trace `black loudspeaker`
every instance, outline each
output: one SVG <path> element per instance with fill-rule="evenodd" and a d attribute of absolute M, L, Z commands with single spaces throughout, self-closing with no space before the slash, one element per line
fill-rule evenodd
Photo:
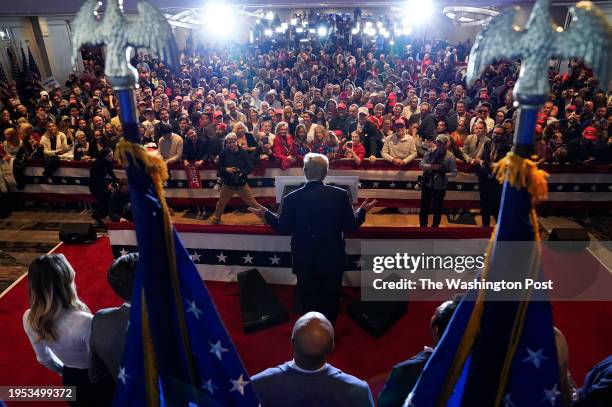
<path fill-rule="evenodd" d="M 584 228 L 554 228 L 549 235 L 548 241 L 553 242 L 572 242 L 562 246 L 566 250 L 579 251 L 583 250 L 589 245 L 590 237 Z"/>
<path fill-rule="evenodd" d="M 256 269 L 251 269 L 237 274 L 237 278 L 239 289 L 239 294 L 243 323 L 243 329 L 244 333 L 251 333 L 288 321 L 289 317 L 287 312 L 271 288 Z"/>
<path fill-rule="evenodd" d="M 69 243 L 86 243 L 95 241 L 97 237 L 95 230 L 92 224 L 86 223 L 66 223 L 61 225 L 59 233 L 59 237 L 62 242 Z"/>
<path fill-rule="evenodd" d="M 349 305 L 347 312 L 349 316 L 354 322 L 371 335 L 378 338 L 385 334 L 404 314 L 407 308 L 407 301 L 366 301 L 358 300 Z M 387 282 L 391 280 L 396 281 L 401 278 L 395 273 L 385 279 Z M 373 290 L 372 288 L 361 288 Z"/>

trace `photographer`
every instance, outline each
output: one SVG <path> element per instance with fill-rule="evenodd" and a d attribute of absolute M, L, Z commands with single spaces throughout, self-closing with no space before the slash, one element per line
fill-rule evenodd
<path fill-rule="evenodd" d="M 247 203 L 250 207 L 259 207 L 247 182 L 247 175 L 252 171 L 253 167 L 250 155 L 247 151 L 239 147 L 237 141 L 237 136 L 233 133 L 229 133 L 225 139 L 225 148 L 220 152 L 218 163 L 218 170 L 222 183 L 220 191 L 220 196 L 214 213 L 211 217 L 211 223 L 216 224 L 220 223 L 221 217 L 229 200 L 237 193 L 243 201 Z"/>
<path fill-rule="evenodd" d="M 132 221 L 133 219 L 131 211 L 131 207 L 128 183 L 127 179 L 122 178 L 117 181 L 109 199 L 109 217 L 113 222 Z"/>
<path fill-rule="evenodd" d="M 113 151 L 109 149 L 105 149 L 100 153 L 100 157 L 96 159 L 90 170 L 89 190 L 98 203 L 91 217 L 96 220 L 99 226 L 103 225 L 103 219 L 108 215 L 108 205 L 112 188 L 111 183 L 117 183 L 117 178 L 114 173 L 113 169 L 114 161 Z"/>
<path fill-rule="evenodd" d="M 448 135 L 441 134 L 436 137 L 435 146 L 431 146 L 429 150 L 419 164 L 421 170 L 423 170 L 423 174 L 419 184 L 421 188 L 421 204 L 419 218 L 421 227 L 428 227 L 428 217 L 431 203 L 433 199 L 433 227 L 439 227 L 444 198 L 449 177 L 455 177 L 457 172 L 454 154 L 447 150 L 447 146 L 449 139 Z"/>

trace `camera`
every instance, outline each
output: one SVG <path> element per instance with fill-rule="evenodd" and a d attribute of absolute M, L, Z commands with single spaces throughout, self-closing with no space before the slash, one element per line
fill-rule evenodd
<path fill-rule="evenodd" d="M 353 144 L 352 141 L 348 141 L 345 145 L 345 146 L 347 149 L 351 149 L 353 148 Z"/>

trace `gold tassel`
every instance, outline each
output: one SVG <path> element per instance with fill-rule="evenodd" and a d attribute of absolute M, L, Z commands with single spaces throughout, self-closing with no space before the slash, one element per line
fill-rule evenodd
<path fill-rule="evenodd" d="M 518 190 L 526 187 L 532 198 L 532 204 L 535 205 L 542 201 L 547 199 L 548 187 L 547 181 L 549 174 L 537 167 L 537 163 L 532 160 L 524 158 L 510 151 L 503 159 L 493 165 L 493 171 L 498 181 L 502 184 L 507 180 L 510 185 Z"/>

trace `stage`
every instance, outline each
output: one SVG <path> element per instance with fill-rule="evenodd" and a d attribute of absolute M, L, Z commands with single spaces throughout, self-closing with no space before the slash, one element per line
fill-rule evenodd
<path fill-rule="evenodd" d="M 406 314 L 381 338 L 377 339 L 370 336 L 353 322 L 345 313 L 347 305 L 359 297 L 360 292 L 358 287 L 346 286 L 336 329 L 336 348 L 329 361 L 342 370 L 367 380 L 376 397 L 390 370 L 393 365 L 417 353 L 430 343 L 428 324 L 438 302 L 410 301 Z M 290 313 L 290 322 L 252 334 L 243 334 L 237 283 L 233 282 L 236 271 L 224 274 L 227 281 L 205 281 L 218 310 L 250 374 L 254 374 L 266 368 L 291 359 L 290 336 L 292 325 L 299 315 Z M 612 312 L 612 302 L 578 302 L 556 301 L 553 306 L 555 324 L 567 336 L 570 352 L 570 369 L 575 380 L 580 384 L 589 368 L 610 353 L 609 339 L 612 335 L 612 323 L 600 317 Z M 27 304 L 27 277 L 19 281 L 0 298 L 0 342 L 12 345 L 11 351 L 0 355 L 0 385 L 60 385 L 60 377 L 52 373 L 39 364 L 23 331 L 21 319 Z M 93 312 L 101 308 L 120 305 L 122 301 L 114 295 L 106 281 L 106 271 L 115 254 L 120 254 L 121 245 L 112 245 L 108 237 L 101 237 L 95 243 L 80 245 L 60 245 L 55 251 L 65 254 L 77 272 L 76 282 L 80 296 Z M 428 237 L 464 239 L 487 237 L 490 231 L 482 228 L 441 228 L 435 232 L 414 228 L 398 228 L 395 232 L 388 228 L 365 228 L 357 234 L 350 236 L 348 240 L 374 237 L 383 239 L 402 238 L 422 239 Z M 263 227 L 176 225 L 182 238 L 187 234 L 200 234 L 200 240 L 210 245 L 218 244 L 211 238 L 240 233 L 243 240 L 255 240 L 265 248 L 270 242 L 266 238 L 274 238 L 281 242 L 289 237 L 274 235 Z M 287 310 L 291 309 L 294 288 L 289 280 L 284 283 L 271 285 Z M 244 267 L 263 269 L 257 262 L 271 259 L 253 251 L 253 265 L 229 265 L 230 269 L 240 270 Z M 111 238 L 117 242 L 115 233 L 120 232 L 126 236 L 134 232 L 128 224 L 111 226 Z M 209 268 L 202 255 L 198 269 Z M 19 403 L 18 406 L 42 406 L 40 403 Z M 276 272 L 290 273 L 284 263 Z M 233 261 L 245 260 L 235 256 Z M 187 249 L 191 247 L 184 238 Z M 254 235 L 255 239 L 244 239 Z M 202 238 L 207 231 L 208 238 Z"/>

